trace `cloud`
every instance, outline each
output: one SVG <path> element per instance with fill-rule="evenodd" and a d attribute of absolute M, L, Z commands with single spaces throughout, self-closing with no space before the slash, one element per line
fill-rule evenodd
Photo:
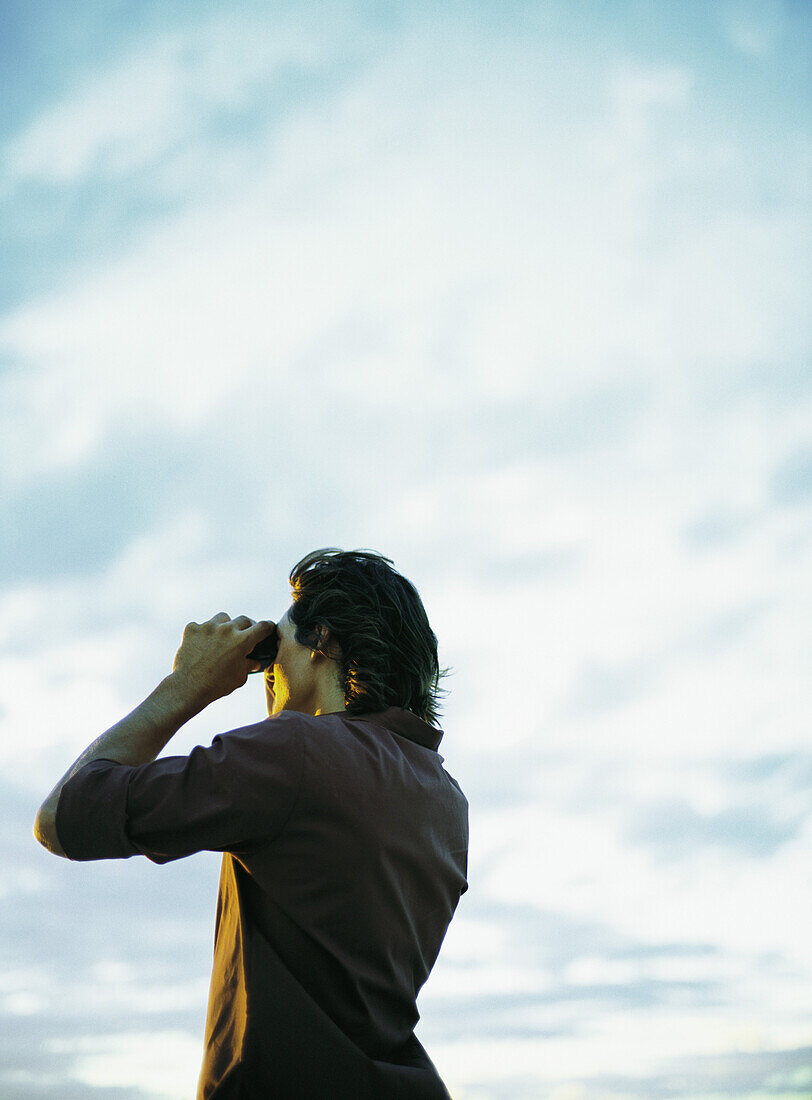
<path fill-rule="evenodd" d="M 692 89 L 694 75 L 685 68 L 665 65 L 655 66 L 636 65 L 628 63 L 615 69 L 610 85 L 613 131 L 612 137 L 624 136 L 629 144 L 637 146 L 651 139 L 656 129 L 658 110 L 684 106 Z"/>
<path fill-rule="evenodd" d="M 653 845 L 667 858 L 688 858 L 699 848 L 707 846 L 723 846 L 749 857 L 762 858 L 770 856 L 785 842 L 800 833 L 804 821 L 804 817 L 787 817 L 761 805 L 733 806 L 714 814 L 701 814 L 684 799 L 675 798 L 638 810 L 634 815 L 626 834 L 631 842 Z"/>
<path fill-rule="evenodd" d="M 773 53 L 787 27 L 787 5 L 780 0 L 729 0 L 721 9 L 724 29 L 731 43 L 739 50 L 745 54 L 755 58 L 765 58 Z"/>
<path fill-rule="evenodd" d="M 162 1094 L 158 1068 L 150 1079 L 128 1067 L 124 1049 L 135 1049 L 116 1036 L 139 1028 L 153 1036 L 153 1065 L 163 1067 L 159 1048 L 169 1032 L 183 1037 L 172 1045 L 178 1055 L 173 1072 L 163 1078 L 164 1094 L 178 1095 L 193 1087 L 199 1065 L 210 967 L 219 856 L 204 854 L 179 864 L 171 876 L 163 876 L 143 859 L 80 866 L 56 859 L 39 847 L 31 834 L 38 799 L 7 782 L 2 785 L 0 808 L 3 830 L 3 904 L 0 908 L 0 1037 L 0 1090 L 4 1097 L 79 1096 L 96 1095 L 90 1089 L 115 1083 L 135 1089 L 139 1079 L 156 1098 Z M 182 1086 L 177 1075 L 184 1072 L 189 1080 Z M 137 1095 L 126 1088 L 121 1096 Z M 144 1042 L 137 1047 L 143 1058 Z"/>
<path fill-rule="evenodd" d="M 618 1095 L 631 1098 L 639 1097 L 643 1100 L 665 1100 L 676 1095 L 690 1100 L 709 1096 L 730 1097 L 736 1100 L 754 1100 L 765 1095 L 787 1096 L 791 1100 L 801 1100 L 812 1081 L 812 1046 L 793 1049 L 762 1051 L 739 1051 L 674 1060 L 666 1072 L 640 1077 L 584 1077 L 583 1082 L 590 1096 L 600 1100 Z"/>
<path fill-rule="evenodd" d="M 123 57 L 117 57 L 106 71 L 94 73 L 70 95 L 39 116 L 7 149 L 5 186 L 36 182 L 54 186 L 76 185 L 83 177 L 116 177 L 156 163 L 166 174 L 166 157 L 179 161 L 191 145 L 209 139 L 209 130 L 216 122 L 222 143 L 225 131 L 250 109 L 257 110 L 282 75 L 289 81 L 299 69 L 310 72 L 323 59 L 315 36 L 292 22 L 285 26 L 249 18 L 244 10 L 240 21 L 217 16 L 199 24 L 168 31 Z"/>
<path fill-rule="evenodd" d="M 721 505 L 698 515 L 684 528 L 683 537 L 687 545 L 700 549 L 704 547 L 716 547 L 737 541 L 752 525 L 753 517 L 732 511 L 729 506 Z"/>
<path fill-rule="evenodd" d="M 770 479 L 770 490 L 773 500 L 780 505 L 794 505 L 803 504 L 812 493 L 812 452 L 801 450 L 790 456 L 774 471 Z"/>
<path fill-rule="evenodd" d="M 804 362 L 802 135 L 783 125 L 784 101 L 765 99 L 764 118 L 725 105 L 732 72 L 708 45 L 646 59 L 639 38 L 601 35 L 593 20 L 581 43 L 563 5 L 530 33 L 517 12 L 469 21 L 454 11 L 353 23 L 345 11 L 278 24 L 246 14 L 158 33 L 150 46 L 123 45 L 16 137 L 4 182 L 19 240 L 14 294 L 0 321 L 1 476 L 8 523 L 0 537 L 0 694 L 9 843 L 2 930 L 10 979 L 0 992 L 15 1074 L 35 1065 L 58 1080 L 81 1065 L 85 1080 L 129 1080 L 125 1032 L 200 1031 L 208 977 L 216 866 L 204 857 L 174 865 L 65 866 L 37 850 L 29 832 L 37 803 L 75 754 L 144 695 L 169 664 L 183 622 L 221 609 L 271 615 L 287 601 L 287 569 L 315 545 L 375 545 L 417 582 L 454 676 L 443 755 L 472 801 L 471 885 L 421 1002 L 423 1038 L 461 1090 L 538 1096 L 541 1063 L 555 1087 L 598 1091 L 671 1088 L 660 1065 L 668 1054 L 721 1056 L 746 1040 L 766 1053 L 792 1050 L 797 1020 L 805 1021 L 812 955 L 796 913 L 807 908 L 808 792 L 805 643 L 807 374 Z M 179 752 L 263 711 L 252 688 L 202 714 L 172 745 Z M 121 929 L 121 953 L 98 948 L 107 929 Z"/>
<path fill-rule="evenodd" d="M 50 1045 L 56 1049 L 70 1051 L 75 1059 L 71 1074 L 91 1087 L 115 1088 L 132 1085 L 157 1097 L 172 1098 L 195 1087 L 202 1057 L 201 1044 L 187 1033 L 176 1028 L 157 1031 L 137 1031 L 130 1029 L 101 1037 L 91 1034 L 76 1040 L 54 1040 Z"/>
<path fill-rule="evenodd" d="M 757 786 L 765 791 L 769 791 L 772 797 L 785 799 L 790 791 L 804 791 L 812 789 L 812 753 L 805 751 L 795 752 L 768 752 L 749 758 L 736 761 L 725 760 L 719 761 L 717 766 L 733 781 L 738 782 L 749 787 Z"/>

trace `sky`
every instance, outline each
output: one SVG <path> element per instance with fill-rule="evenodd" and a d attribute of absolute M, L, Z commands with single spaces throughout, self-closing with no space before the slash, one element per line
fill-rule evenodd
<path fill-rule="evenodd" d="M 0 860 L 0 1093 L 9 1100 L 182 1100 L 193 1097 L 201 1056 L 220 856 L 208 852 L 159 868 L 142 859 L 73 865 L 40 849 L 31 833 L 37 807 L 80 751 L 145 697 L 169 670 L 184 624 L 221 611 L 276 619 L 289 604 L 288 571 L 310 549 L 368 547 L 387 554 L 420 591 L 450 675 L 441 755 L 470 800 L 469 884 L 419 1002 L 419 1036 L 457 1100 L 798 1100 L 812 1096 L 812 743 L 810 739 L 812 412 L 810 349 L 810 8 L 801 0 L 465 2 L 252 3 L 6 2 L 0 44 L 4 92 L 0 123 Z M 186 725 L 165 750 L 173 756 L 264 715 L 263 686 L 254 679 Z"/>

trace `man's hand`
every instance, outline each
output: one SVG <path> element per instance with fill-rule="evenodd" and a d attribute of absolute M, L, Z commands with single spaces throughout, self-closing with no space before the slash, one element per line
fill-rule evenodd
<path fill-rule="evenodd" d="M 258 662 L 248 660 L 247 655 L 275 629 L 275 623 L 268 621 L 255 622 L 245 615 L 232 619 L 223 611 L 201 624 L 192 621 L 185 628 L 181 645 L 174 659 L 173 678 L 190 696 L 205 700 L 205 705 L 232 692 L 246 683 L 248 674 L 261 668 Z"/>

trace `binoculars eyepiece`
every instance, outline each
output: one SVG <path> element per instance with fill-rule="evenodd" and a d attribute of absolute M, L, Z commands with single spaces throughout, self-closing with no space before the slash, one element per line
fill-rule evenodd
<path fill-rule="evenodd" d="M 251 671 L 263 672 L 274 663 L 278 648 L 278 631 L 275 623 L 270 634 L 264 639 L 247 655 L 247 659 L 257 662 L 261 664 L 261 669 Z"/>

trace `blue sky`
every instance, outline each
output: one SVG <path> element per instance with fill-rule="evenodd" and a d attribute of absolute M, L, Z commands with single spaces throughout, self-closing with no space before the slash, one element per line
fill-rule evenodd
<path fill-rule="evenodd" d="M 169 667 L 184 623 L 219 611 L 274 618 L 288 605 L 287 571 L 311 548 L 369 546 L 387 553 L 420 590 L 452 675 L 442 754 L 471 801 L 470 884 L 420 1002 L 419 1035 L 459 1100 L 802 1097 L 812 1089 L 812 953 L 803 916 L 812 906 L 809 627 L 812 449 L 809 353 L 809 11 L 804 3 L 734 0 L 719 3 L 303 4 L 8 4 L 4 10 L 0 249 L 0 699 L 3 841 L 0 1091 L 11 1097 L 180 1099 L 192 1095 L 200 1060 L 219 858 L 205 853 L 164 869 L 137 862 L 75 866 L 50 858 L 30 837 L 37 805 L 79 751 L 144 697 Z M 189 723 L 168 750 L 179 754 L 263 713 L 260 685 L 250 685 Z"/>

